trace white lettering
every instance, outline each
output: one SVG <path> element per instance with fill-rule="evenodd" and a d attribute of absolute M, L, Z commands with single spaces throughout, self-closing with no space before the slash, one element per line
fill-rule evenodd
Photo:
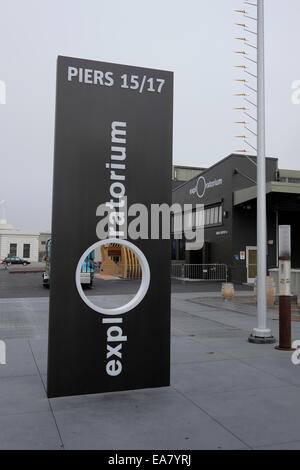
<path fill-rule="evenodd" d="M 120 122 L 114 121 L 112 124 L 112 130 L 111 135 L 112 139 L 112 143 L 115 143 L 126 144 L 126 129 L 119 129 L 117 128 L 124 127 L 126 128 L 126 122 Z M 118 136 L 125 136 L 124 138 Z"/>
<path fill-rule="evenodd" d="M 107 340 L 108 342 L 127 341 L 127 336 L 122 336 L 123 332 L 121 328 L 118 326 L 113 326 L 107 329 Z"/>
<path fill-rule="evenodd" d="M 76 76 L 78 76 L 78 69 L 74 67 L 68 67 L 68 81 L 72 81 L 72 78 Z"/>
<path fill-rule="evenodd" d="M 1 104 L 5 105 L 6 103 L 6 86 L 4 81 L 2 80 L 0 80 L 0 104 Z"/>
<path fill-rule="evenodd" d="M 292 84 L 292 89 L 295 90 L 292 94 L 292 96 L 291 100 L 293 104 L 298 105 L 300 104 L 300 80 L 295 80 Z"/>
<path fill-rule="evenodd" d="M 0 343 L 0 365 L 6 365 L 6 344 L 5 342 L 1 340 Z"/>
<path fill-rule="evenodd" d="M 293 342 L 292 347 L 294 349 L 296 349 L 297 350 L 293 352 L 292 357 L 291 359 L 293 364 L 298 366 L 299 364 L 300 366 L 300 340 L 298 340 Z"/>
<path fill-rule="evenodd" d="M 108 362 L 106 366 L 106 371 L 108 375 L 112 376 L 116 376 L 120 374 L 122 370 L 122 365 L 120 361 L 112 360 Z"/>
<path fill-rule="evenodd" d="M 94 83 L 93 82 L 93 70 L 87 69 L 85 69 L 84 72 L 84 82 L 90 84 Z"/>
<path fill-rule="evenodd" d="M 67 70 L 67 78 L 69 82 L 76 80 L 80 83 L 96 85 L 105 86 L 110 87 L 114 85 L 113 72 L 104 72 L 99 70 L 87 69 L 69 66 Z"/>

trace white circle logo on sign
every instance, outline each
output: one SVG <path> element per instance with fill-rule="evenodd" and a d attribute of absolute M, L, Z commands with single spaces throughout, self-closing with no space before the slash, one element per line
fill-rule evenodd
<path fill-rule="evenodd" d="M 128 312 L 137 306 L 144 298 L 148 290 L 150 283 L 150 270 L 148 262 L 142 251 L 132 243 L 126 240 L 115 238 L 108 238 L 97 242 L 90 247 L 84 252 L 79 261 L 76 270 L 75 280 L 77 289 L 80 296 L 87 306 L 99 313 L 107 315 L 120 315 Z M 140 287 L 136 294 L 127 304 L 114 308 L 105 308 L 97 306 L 90 301 L 83 291 L 80 280 L 81 267 L 87 257 L 91 252 L 104 245 L 110 244 L 112 243 L 119 244 L 131 249 L 138 259 L 142 270 L 142 279 Z"/>
<path fill-rule="evenodd" d="M 196 192 L 199 198 L 201 198 L 205 195 L 206 189 L 206 181 L 204 177 L 202 176 L 201 175 L 197 181 L 196 188 Z"/>

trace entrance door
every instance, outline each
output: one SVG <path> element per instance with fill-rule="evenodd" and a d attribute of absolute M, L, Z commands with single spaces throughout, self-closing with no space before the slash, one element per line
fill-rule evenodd
<path fill-rule="evenodd" d="M 247 247 L 247 282 L 250 284 L 254 284 L 255 280 L 257 276 L 257 247 Z"/>

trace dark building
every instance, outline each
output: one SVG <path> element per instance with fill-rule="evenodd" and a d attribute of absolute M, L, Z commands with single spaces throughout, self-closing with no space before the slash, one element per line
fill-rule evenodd
<path fill-rule="evenodd" d="M 250 157 L 232 154 L 206 170 L 199 176 L 193 178 L 173 190 L 173 203 L 188 204 L 203 204 L 205 211 L 205 240 L 204 247 L 197 251 L 185 251 L 185 240 L 172 240 L 172 259 L 192 264 L 214 263 L 227 265 L 232 282 L 243 282 L 253 283 L 256 277 L 257 261 L 256 234 L 256 157 Z M 278 170 L 278 158 L 266 158 L 267 199 L 267 244 L 268 248 L 267 261 L 268 269 L 278 267 L 278 226 L 282 224 L 291 225 L 292 237 L 292 268 L 300 268 L 300 215 L 300 171 Z"/>

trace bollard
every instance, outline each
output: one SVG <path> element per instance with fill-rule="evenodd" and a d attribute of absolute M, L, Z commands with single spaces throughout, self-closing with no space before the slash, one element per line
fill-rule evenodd
<path fill-rule="evenodd" d="M 289 351 L 295 350 L 292 348 L 291 329 L 291 291 L 290 287 L 291 271 L 291 245 L 290 226 L 279 226 L 279 286 L 280 290 L 279 305 L 279 345 L 275 347 L 276 350 Z"/>
<path fill-rule="evenodd" d="M 276 346 L 276 349 L 280 350 L 289 351 L 294 350 L 291 346 L 291 296 L 280 296 L 279 303 L 279 346 Z"/>

